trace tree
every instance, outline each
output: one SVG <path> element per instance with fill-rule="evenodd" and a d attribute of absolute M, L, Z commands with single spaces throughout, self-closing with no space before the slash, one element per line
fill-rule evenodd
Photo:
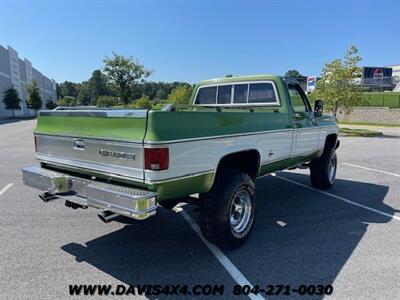
<path fill-rule="evenodd" d="M 47 109 L 51 110 L 57 107 L 56 103 L 53 102 L 51 98 L 47 98 L 49 99 L 47 100 L 46 105 L 45 103 Z"/>
<path fill-rule="evenodd" d="M 65 98 L 61 98 L 56 101 L 58 107 L 59 106 L 75 106 L 77 105 L 77 101 L 76 98 L 68 96 L 63 97 Z"/>
<path fill-rule="evenodd" d="M 136 100 L 135 101 L 133 105 L 134 105 L 134 108 L 143 109 L 150 109 L 152 108 L 152 104 L 151 104 L 149 96 L 145 95 L 142 96 L 142 97 Z"/>
<path fill-rule="evenodd" d="M 85 81 L 83 82 L 77 86 L 78 93 L 78 97 L 77 97 L 79 105 L 84 105 L 84 106 L 92 104 L 94 102 L 93 97 L 93 92 L 88 81 Z"/>
<path fill-rule="evenodd" d="M 109 93 L 107 85 L 107 79 L 106 75 L 101 72 L 101 70 L 96 70 L 92 72 L 92 76 L 89 80 L 89 86 L 92 92 L 92 96 L 96 99 L 100 96 L 108 95 Z"/>
<path fill-rule="evenodd" d="M 167 98 L 167 96 L 166 92 L 162 89 L 158 89 L 156 93 L 155 98 L 157 100 L 163 100 Z"/>
<path fill-rule="evenodd" d="M 60 84 L 56 83 L 56 89 L 57 99 L 62 98 L 63 96 L 61 91 L 61 87 Z"/>
<path fill-rule="evenodd" d="M 36 111 L 42 108 L 43 104 L 42 98 L 41 98 L 39 89 L 37 84 L 36 81 L 32 81 L 27 87 L 28 94 L 27 105 L 28 108 L 33 109 Z"/>
<path fill-rule="evenodd" d="M 299 78 L 301 78 L 305 76 L 301 75 L 299 71 L 295 69 L 291 70 L 288 70 L 285 74 L 284 76 L 286 77 L 298 79 Z"/>
<path fill-rule="evenodd" d="M 120 104 L 118 98 L 110 96 L 99 96 L 96 100 L 96 106 L 101 107 L 112 107 L 117 105 Z"/>
<path fill-rule="evenodd" d="M 168 102 L 171 103 L 182 105 L 186 105 L 190 102 L 189 101 L 192 91 L 192 86 L 182 85 L 175 88 L 174 88 L 168 97 Z"/>
<path fill-rule="evenodd" d="M 358 85 L 354 83 L 354 79 L 361 75 L 361 69 L 358 65 L 362 58 L 358 54 L 358 49 L 354 46 L 350 46 L 343 59 L 336 59 L 330 62 L 326 63 L 321 73 L 321 79 L 317 82 L 315 96 L 324 99 L 327 108 L 333 112 L 336 117 L 338 108 L 341 107 L 347 110 L 349 107 L 354 106 L 361 101 L 362 88 Z"/>
<path fill-rule="evenodd" d="M 67 96 L 74 97 L 76 98 L 78 96 L 78 92 L 77 88 L 78 84 L 73 82 L 65 81 L 65 82 L 60 84 L 59 87 L 58 97 L 61 98 L 63 98 Z"/>
<path fill-rule="evenodd" d="M 125 106 L 130 102 L 132 93 L 132 89 L 134 85 L 138 82 L 143 82 L 145 78 L 146 78 L 152 74 L 152 71 L 147 69 L 135 59 L 132 57 L 126 57 L 125 56 L 114 53 L 112 58 L 106 57 L 103 62 L 105 63 L 104 71 L 107 77 L 108 82 L 112 85 L 113 89 L 115 90 Z"/>
<path fill-rule="evenodd" d="M 3 98 L 3 102 L 5 105 L 6 110 L 12 110 L 13 114 L 13 119 L 15 115 L 15 110 L 21 110 L 20 103 L 22 101 L 19 97 L 17 90 L 12 87 L 4 91 Z"/>

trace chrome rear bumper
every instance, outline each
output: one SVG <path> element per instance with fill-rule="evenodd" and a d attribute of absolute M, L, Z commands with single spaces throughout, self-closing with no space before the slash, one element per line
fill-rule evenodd
<path fill-rule="evenodd" d="M 22 169 L 24 184 L 48 193 L 57 197 L 80 205 L 98 208 L 114 212 L 122 215 L 141 220 L 146 218 L 155 214 L 157 206 L 156 201 L 157 193 L 140 189 L 132 188 L 75 177 L 59 172 L 53 171 L 36 166 L 30 166 Z"/>

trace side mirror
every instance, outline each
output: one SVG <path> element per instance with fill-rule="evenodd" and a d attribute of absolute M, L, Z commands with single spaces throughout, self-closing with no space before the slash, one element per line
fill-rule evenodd
<path fill-rule="evenodd" d="M 316 100 L 314 106 L 314 116 L 317 117 L 321 117 L 323 114 L 323 106 L 324 104 L 323 100 Z"/>

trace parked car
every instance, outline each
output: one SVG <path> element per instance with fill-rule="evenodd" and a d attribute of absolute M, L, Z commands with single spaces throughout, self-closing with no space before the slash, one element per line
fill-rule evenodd
<path fill-rule="evenodd" d="M 40 112 L 34 133 L 36 157 L 40 165 L 23 168 L 23 179 L 25 184 L 43 191 L 39 196 L 46 202 L 63 199 L 70 208 L 81 208 L 94 207 L 103 210 L 98 216 L 106 222 L 119 215 L 141 220 L 154 215 L 159 206 L 170 209 L 182 201 L 199 206 L 201 231 L 207 240 L 222 247 L 236 248 L 243 244 L 249 236 L 254 224 L 256 212 L 256 194 L 255 179 L 272 172 L 299 167 L 310 167 L 311 184 L 318 189 L 327 189 L 334 183 L 337 164 L 336 150 L 339 145 L 337 121 L 333 116 L 323 115 L 323 101 L 317 100 L 313 110 L 306 95 L 296 82 L 274 75 L 259 75 L 214 79 L 200 82 L 196 86 L 188 106 L 181 109 L 170 106 L 162 110 L 84 109 L 59 108 Z"/>

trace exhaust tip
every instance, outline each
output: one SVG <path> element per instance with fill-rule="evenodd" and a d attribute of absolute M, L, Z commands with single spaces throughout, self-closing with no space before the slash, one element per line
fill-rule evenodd
<path fill-rule="evenodd" d="M 39 195 L 40 199 L 45 202 L 49 202 L 49 201 L 57 199 L 57 197 L 47 192 L 45 192 L 40 194 Z"/>
<path fill-rule="evenodd" d="M 108 211 L 106 210 L 99 213 L 98 214 L 99 219 L 105 223 L 109 223 L 113 219 L 119 215 L 110 211 Z"/>

